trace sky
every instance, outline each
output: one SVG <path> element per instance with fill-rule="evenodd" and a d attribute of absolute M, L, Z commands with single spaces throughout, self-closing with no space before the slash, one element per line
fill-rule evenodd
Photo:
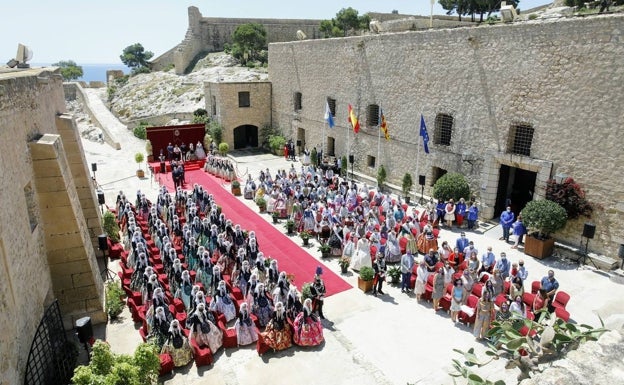
<path fill-rule="evenodd" d="M 73 60 L 78 64 L 120 64 L 119 56 L 125 47 L 135 43 L 141 43 L 145 49 L 154 53 L 157 57 L 181 42 L 184 38 L 188 25 L 188 6 L 197 6 L 203 16 L 214 17 L 332 19 L 340 9 L 352 7 L 362 14 L 369 12 L 390 12 L 397 9 L 401 14 L 430 15 L 430 0 L 312 0 L 304 1 L 282 0 L 111 0 L 31 0 L 27 1 L 4 1 L 0 12 L 0 63 L 4 64 L 16 55 L 18 42 L 29 46 L 33 52 L 32 63 L 50 64 L 62 60 Z M 519 9 L 527 9 L 552 2 L 548 0 L 520 0 Z M 437 2 L 432 13 L 441 15 L 446 13 Z"/>

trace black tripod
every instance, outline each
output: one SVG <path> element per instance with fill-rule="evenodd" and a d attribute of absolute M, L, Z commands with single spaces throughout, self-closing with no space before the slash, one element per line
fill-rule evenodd
<path fill-rule="evenodd" d="M 103 253 L 104 268 L 100 273 L 103 281 L 108 282 L 115 280 L 115 273 L 108 268 L 108 262 L 106 256 L 106 250 L 108 250 L 108 242 L 106 233 L 98 236 L 99 248 Z"/>
<path fill-rule="evenodd" d="M 595 268 L 598 269 L 597 265 L 595 263 L 592 258 L 588 255 L 588 245 L 590 238 L 582 236 L 580 243 L 580 249 L 581 255 L 577 261 L 579 265 L 584 264 L 585 266 L 587 259 L 588 259 Z M 583 245 L 583 238 L 585 238 L 585 245 Z M 583 249 L 584 246 L 584 251 Z"/>

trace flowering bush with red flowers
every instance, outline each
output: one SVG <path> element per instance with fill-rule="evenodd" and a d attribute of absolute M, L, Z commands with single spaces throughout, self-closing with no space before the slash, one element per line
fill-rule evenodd
<path fill-rule="evenodd" d="M 567 177 L 561 184 L 552 179 L 547 182 L 546 195 L 546 199 L 556 202 L 566 210 L 569 219 L 574 219 L 583 216 L 590 218 L 593 211 L 593 208 L 591 204 L 585 197 L 585 193 L 582 189 L 579 184 L 575 182 L 573 178 Z"/>

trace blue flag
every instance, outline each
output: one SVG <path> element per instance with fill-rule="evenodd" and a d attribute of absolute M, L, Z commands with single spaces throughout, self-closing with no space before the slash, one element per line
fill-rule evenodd
<path fill-rule="evenodd" d="M 423 139 L 424 150 L 428 155 L 429 151 L 428 145 L 429 139 L 429 138 L 423 115 L 421 113 L 420 131 L 420 135 Z"/>
<path fill-rule="evenodd" d="M 332 113 L 331 112 L 328 102 L 326 100 L 326 108 L 324 118 L 327 122 L 330 128 L 332 128 L 335 126 Z"/>

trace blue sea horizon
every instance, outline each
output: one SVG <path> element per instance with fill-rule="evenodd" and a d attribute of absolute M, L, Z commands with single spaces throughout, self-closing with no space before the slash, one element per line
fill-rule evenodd
<path fill-rule="evenodd" d="M 77 65 L 82 67 L 83 71 L 83 76 L 77 80 L 88 82 L 95 81 L 99 81 L 106 82 L 106 71 L 111 70 L 122 70 L 126 74 L 130 74 L 130 69 L 122 64 L 108 64 L 104 63 L 100 64 L 96 63 L 92 64 L 81 64 L 77 63 Z M 34 67 L 40 67 L 51 66 L 51 63 L 32 63 L 31 65 Z"/>

